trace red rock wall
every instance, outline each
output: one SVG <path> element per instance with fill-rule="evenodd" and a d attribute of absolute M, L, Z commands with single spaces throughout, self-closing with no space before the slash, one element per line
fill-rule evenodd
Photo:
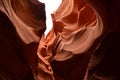
<path fill-rule="evenodd" d="M 45 20 L 46 20 L 45 13 L 45 4 L 41 3 L 36 0 L 0 0 L 0 58 L 0 80 L 8 79 L 11 80 L 119 80 L 119 52 L 120 54 L 119 47 L 120 41 L 119 43 L 120 37 L 120 27 L 119 4 L 120 2 L 117 0 L 84 0 L 86 1 L 80 0 L 63 0 L 62 3 L 56 11 L 52 14 L 53 24 L 53 28 L 45 38 L 44 33 L 46 27 Z"/>
<path fill-rule="evenodd" d="M 45 5 L 35 0 L 0 0 L 0 56 L 0 80 L 35 80 L 37 73 L 37 52 L 38 44 L 42 34 L 45 30 L 46 27 L 45 22 L 46 18 L 45 17 Z"/>

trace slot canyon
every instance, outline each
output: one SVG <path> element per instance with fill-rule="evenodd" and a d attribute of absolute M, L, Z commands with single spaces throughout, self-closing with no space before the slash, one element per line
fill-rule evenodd
<path fill-rule="evenodd" d="M 50 15 L 52 19 L 47 21 L 53 25 L 46 24 L 47 20 L 47 13 L 46 4 L 37 0 L 0 0 L 0 80 L 120 80 L 120 59 L 119 57 L 120 49 L 120 1 L 118 0 L 61 0 L 61 4 L 58 5 L 55 10 Z M 50 25 L 51 28 L 46 35 L 45 31 Z M 55 0 L 48 0 L 52 3 Z"/>

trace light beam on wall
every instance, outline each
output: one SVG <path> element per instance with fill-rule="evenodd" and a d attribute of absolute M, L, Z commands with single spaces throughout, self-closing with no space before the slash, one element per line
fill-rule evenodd
<path fill-rule="evenodd" d="M 61 3 L 63 1 L 61 0 L 39 0 L 40 2 L 45 3 L 46 17 L 46 22 L 47 28 L 45 32 L 45 35 L 47 35 L 47 34 L 50 30 L 52 28 L 52 24 L 51 13 L 52 13 L 57 10 L 57 9 Z"/>

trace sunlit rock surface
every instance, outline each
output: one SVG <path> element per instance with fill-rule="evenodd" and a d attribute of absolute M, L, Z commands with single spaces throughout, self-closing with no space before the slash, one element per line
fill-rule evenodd
<path fill-rule="evenodd" d="M 53 28 L 45 38 L 44 32 L 46 26 L 45 23 L 46 20 L 45 15 L 45 4 L 41 3 L 36 0 L 0 0 L 0 48 L 1 52 L 0 61 L 0 80 L 39 80 L 119 80 L 119 75 L 120 71 L 119 67 L 119 53 L 120 53 L 119 49 L 120 41 L 120 35 L 119 30 L 120 32 L 120 27 L 119 21 L 120 23 L 119 9 L 120 9 L 118 0 L 84 0 L 63 0 L 59 7 L 52 15 Z"/>
<path fill-rule="evenodd" d="M 54 72 L 58 73 L 59 74 L 59 70 L 61 70 L 62 69 L 56 70 L 57 67 L 54 62 L 55 60 L 58 61 L 65 61 L 75 57 L 75 55 L 86 55 L 86 56 L 91 54 L 89 51 L 90 47 L 94 44 L 95 40 L 102 34 L 103 30 L 103 23 L 99 14 L 93 9 L 85 2 L 81 0 L 80 1 L 76 0 L 64 0 L 57 10 L 57 11 L 52 14 L 53 23 L 53 27 L 51 31 L 49 33 L 46 38 L 45 38 L 44 34 L 40 42 L 40 44 L 38 48 L 38 76 L 40 80 L 41 80 L 41 76 L 44 80 L 44 78 L 49 79 L 54 78 Z M 84 72 L 81 72 L 81 76 L 83 74 L 85 74 L 85 69 L 84 70 L 83 68 Z M 87 67 L 86 63 L 88 62 L 86 61 L 84 68 L 85 68 Z M 53 70 L 52 69 L 50 63 L 51 62 L 52 62 Z M 65 74 L 63 73 L 65 72 L 61 73 L 60 74 Z M 44 76 L 46 73 L 46 77 Z M 43 75 L 40 74 L 43 73 Z M 51 78 L 50 76 L 51 74 Z M 72 67 L 71 68 L 72 70 Z M 82 70 L 82 67 L 81 68 Z M 67 73 L 66 74 L 67 76 Z"/>
<path fill-rule="evenodd" d="M 115 48 L 115 43 L 110 41 L 112 41 L 112 40 L 117 42 L 119 46 L 119 38 L 115 37 L 115 35 L 119 36 L 119 29 L 120 31 L 119 24 L 119 17 L 117 9 L 119 9 L 120 8 L 115 6 L 118 5 L 119 1 L 115 0 L 116 1 L 102 1 L 96 0 L 98 1 L 86 0 L 85 1 L 79 0 L 63 0 L 61 5 L 60 6 L 57 10 L 57 11 L 52 14 L 53 22 L 53 27 L 51 31 L 49 33 L 46 38 L 43 36 L 40 42 L 40 44 L 38 50 L 38 76 L 40 80 L 44 79 L 49 80 L 54 80 L 54 78 L 57 80 L 109 80 L 114 80 L 118 78 L 119 72 L 118 68 L 119 62 L 116 61 L 120 59 L 116 56 L 114 56 L 114 51 L 117 55 L 116 51 L 118 51 L 119 50 L 117 46 Z M 106 59 L 101 55 L 106 55 Z M 115 60 L 111 60 L 112 55 L 114 59 Z M 109 59 L 111 62 L 111 64 L 109 64 Z M 112 51 L 112 46 L 114 46 L 113 50 Z M 107 44 L 111 44 L 108 47 Z M 113 67 L 114 63 L 116 65 Z M 98 56 L 94 55 L 98 54 Z M 114 36 L 113 38 L 111 37 Z M 111 49 L 110 51 L 108 50 Z M 105 51 L 107 50 L 108 52 Z M 109 68 L 107 67 L 110 66 Z"/>

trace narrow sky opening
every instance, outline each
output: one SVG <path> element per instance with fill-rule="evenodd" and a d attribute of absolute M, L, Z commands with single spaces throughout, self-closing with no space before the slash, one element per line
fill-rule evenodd
<path fill-rule="evenodd" d="M 52 22 L 51 13 L 52 13 L 57 10 L 60 5 L 62 1 L 63 0 L 39 0 L 40 2 L 45 3 L 46 17 L 46 22 L 47 28 L 45 32 L 45 35 L 49 34 L 48 33 L 51 29 L 53 25 Z"/>

